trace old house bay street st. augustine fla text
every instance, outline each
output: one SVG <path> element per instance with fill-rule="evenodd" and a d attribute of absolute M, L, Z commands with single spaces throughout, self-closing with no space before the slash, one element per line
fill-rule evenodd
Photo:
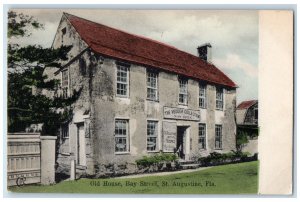
<path fill-rule="evenodd" d="M 124 181 L 113 181 L 113 182 L 105 180 L 106 181 L 92 181 L 90 182 L 90 186 L 104 187 L 151 187 L 214 187 L 217 185 L 212 181 L 207 180 L 199 181 L 185 181 L 187 182 L 177 181 L 172 182 L 168 181 L 143 181 L 145 180 L 139 181 L 128 181 L 130 180 Z"/>

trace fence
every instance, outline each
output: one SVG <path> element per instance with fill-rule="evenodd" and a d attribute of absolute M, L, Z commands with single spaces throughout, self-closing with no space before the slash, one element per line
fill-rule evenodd
<path fill-rule="evenodd" d="M 7 182 L 8 186 L 22 185 L 27 184 L 37 183 L 48 184 L 54 183 L 55 173 L 54 167 L 55 163 L 55 143 L 56 137 L 48 136 L 42 136 L 38 133 L 9 133 L 7 137 Z"/>

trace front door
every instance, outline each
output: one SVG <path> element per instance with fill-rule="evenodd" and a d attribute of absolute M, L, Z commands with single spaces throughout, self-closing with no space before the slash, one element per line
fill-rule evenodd
<path fill-rule="evenodd" d="M 177 129 L 177 153 L 180 159 L 185 159 L 185 153 L 186 147 L 185 149 L 186 143 L 185 144 L 186 134 L 186 127 L 178 126 Z"/>
<path fill-rule="evenodd" d="M 80 124 L 79 126 L 78 124 L 78 164 L 84 166 L 86 165 L 86 159 L 85 142 L 85 137 L 84 124 Z"/>

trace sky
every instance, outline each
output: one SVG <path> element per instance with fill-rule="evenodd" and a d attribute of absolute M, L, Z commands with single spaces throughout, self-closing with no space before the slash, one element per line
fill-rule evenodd
<path fill-rule="evenodd" d="M 212 62 L 222 71 L 238 85 L 237 92 L 237 103 L 244 101 L 258 98 L 258 11 L 243 10 L 237 11 L 223 10 L 125 10 L 75 9 L 31 9 L 21 10 L 14 10 L 16 11 L 31 15 L 41 23 L 45 25 L 43 30 L 33 30 L 32 35 L 26 38 L 13 39 L 16 42 L 24 45 L 35 44 L 39 44 L 45 47 L 50 47 L 63 12 L 66 12 L 77 16 L 131 33 L 143 36 L 163 42 L 193 55 L 197 55 L 197 47 L 205 43 L 210 43 L 212 46 Z"/>

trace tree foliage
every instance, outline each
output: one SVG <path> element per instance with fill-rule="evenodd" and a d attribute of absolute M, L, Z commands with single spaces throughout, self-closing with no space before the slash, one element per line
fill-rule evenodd
<path fill-rule="evenodd" d="M 249 142 L 248 138 L 248 134 L 244 131 L 241 131 L 237 133 L 236 142 L 237 149 L 238 151 L 242 151 L 242 148 Z"/>
<path fill-rule="evenodd" d="M 31 16 L 25 15 L 22 13 L 17 13 L 13 11 L 9 11 L 8 14 L 8 37 L 19 37 L 30 36 L 31 34 L 30 30 L 31 31 L 33 29 L 42 29 L 44 28 L 43 24 L 39 23 L 38 21 Z"/>
<path fill-rule="evenodd" d="M 20 44 L 14 44 L 10 43 L 8 46 L 8 107 L 8 130 L 11 132 L 15 132 L 24 131 L 30 124 L 39 123 L 44 123 L 43 133 L 49 135 L 55 135 L 57 130 L 62 122 L 69 121 L 71 114 L 71 104 L 76 100 L 80 93 L 81 92 L 74 92 L 72 97 L 65 99 L 54 97 L 50 97 L 40 93 L 33 94 L 33 89 L 38 89 L 39 92 L 44 90 L 55 91 L 59 86 L 59 81 L 54 79 L 48 79 L 46 75 L 44 75 L 45 68 L 61 68 L 63 62 L 68 60 L 68 53 L 72 47 L 70 46 L 63 46 L 57 49 L 49 48 L 44 48 L 36 44 L 24 46 L 20 46 Z M 9 11 L 8 16 L 8 38 L 19 37 L 27 37 L 31 35 L 31 29 L 43 29 L 44 25 L 39 23 L 38 21 L 31 16 L 28 16 L 21 13 L 17 13 L 13 11 Z"/>

